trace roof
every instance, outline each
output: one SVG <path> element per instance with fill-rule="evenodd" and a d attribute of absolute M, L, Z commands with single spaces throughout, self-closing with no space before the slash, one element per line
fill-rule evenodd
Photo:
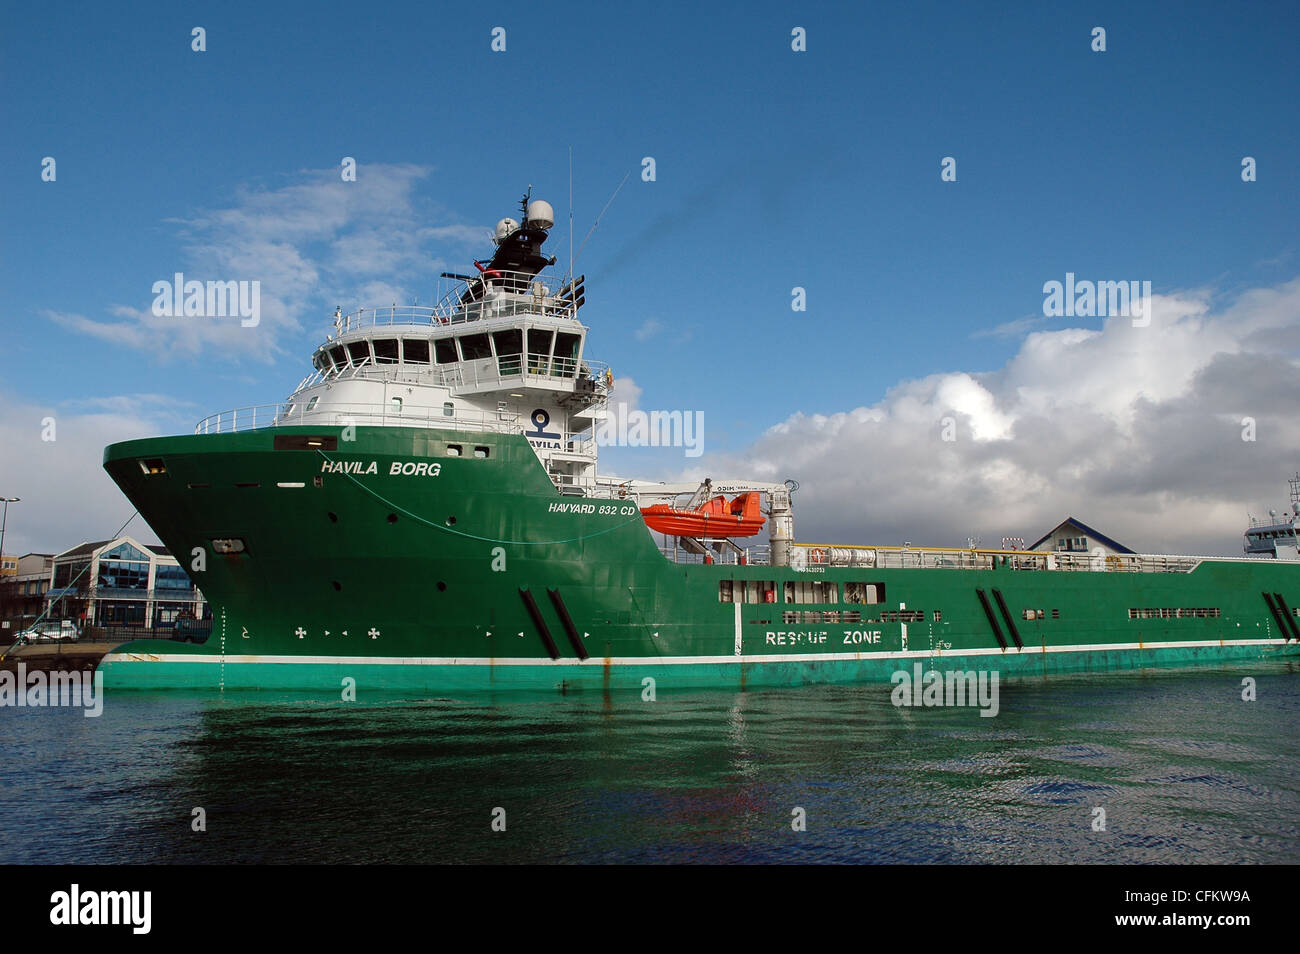
<path fill-rule="evenodd" d="M 58 558 L 71 558 L 91 555 L 97 550 L 112 542 L 110 539 L 105 541 L 89 542 L 85 542 L 75 547 L 57 554 Z"/>
<path fill-rule="evenodd" d="M 159 556 L 170 556 L 170 550 L 158 544 L 138 544 L 132 537 L 125 536 L 112 539 L 94 542 L 85 542 L 75 547 L 55 555 L 59 560 L 64 561 L 81 557 L 89 557 L 99 550 L 119 541 L 126 541 L 150 551 Z"/>
<path fill-rule="evenodd" d="M 1132 554 L 1136 552 L 1094 529 L 1073 517 L 1068 517 L 1059 524 L 1028 547 L 1029 550 L 1036 550 L 1040 545 L 1051 537 L 1063 526 L 1068 523 L 1072 524 L 1080 530 L 1119 553 Z"/>

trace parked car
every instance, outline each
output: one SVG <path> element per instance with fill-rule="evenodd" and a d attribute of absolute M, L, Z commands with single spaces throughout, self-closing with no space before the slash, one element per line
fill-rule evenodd
<path fill-rule="evenodd" d="M 63 640 L 75 641 L 80 637 L 80 631 L 73 620 L 47 620 L 38 623 L 34 626 L 19 633 L 17 639 L 27 643 L 34 643 L 51 642 Z"/>

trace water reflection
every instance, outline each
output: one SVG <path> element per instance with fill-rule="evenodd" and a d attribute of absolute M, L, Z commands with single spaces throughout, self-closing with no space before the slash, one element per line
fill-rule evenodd
<path fill-rule="evenodd" d="M 247 692 L 197 698 L 176 694 L 119 696 L 97 721 L 60 710 L 0 711 L 6 738 L 0 781 L 0 861 L 180 862 L 805 861 L 914 862 L 1294 862 L 1300 859 L 1295 768 L 1300 762 L 1300 683 L 1282 666 L 1255 669 L 1259 702 L 1240 701 L 1240 670 L 1066 678 L 1003 687 L 999 716 L 981 719 L 977 709 L 895 709 L 886 686 L 660 694 L 651 704 L 638 694 L 362 700 L 355 702 Z M 205 808 L 207 832 L 190 830 L 192 808 Z M 795 806 L 807 812 L 807 831 L 790 829 Z M 506 832 L 491 831 L 492 810 L 506 810 Z M 1106 831 L 1091 828 L 1097 805 L 1106 809 Z"/>

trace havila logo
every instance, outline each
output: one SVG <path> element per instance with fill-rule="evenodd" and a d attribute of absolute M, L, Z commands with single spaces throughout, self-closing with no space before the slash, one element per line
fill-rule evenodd
<path fill-rule="evenodd" d="M 595 440 L 599 446 L 652 447 L 683 447 L 687 458 L 701 457 L 703 450 L 703 411 L 660 410 L 646 411 L 629 408 L 625 403 L 610 406 L 606 417 L 595 427 Z"/>
<path fill-rule="evenodd" d="M 91 718 L 101 716 L 103 707 L 103 673 L 97 670 L 92 674 L 88 672 L 43 671 L 39 670 L 28 673 L 26 665 L 20 662 L 14 671 L 0 671 L 0 707 L 84 707 L 84 717 Z"/>
<path fill-rule="evenodd" d="M 995 717 L 999 710 L 999 673 L 995 671 L 923 671 L 923 666 L 918 661 L 910 674 L 907 670 L 899 670 L 892 674 L 891 681 L 895 686 L 891 693 L 891 701 L 895 707 L 952 707 L 979 706 L 981 717 Z"/>
<path fill-rule="evenodd" d="M 152 315 L 159 317 L 240 317 L 242 327 L 256 327 L 260 322 L 260 281 L 209 281 L 205 283 L 195 280 L 186 281 L 182 273 L 175 273 L 173 281 L 160 280 L 153 284 L 152 290 L 156 297 L 152 305 Z"/>
<path fill-rule="evenodd" d="M 1150 309 L 1152 286 L 1150 281 L 1076 281 L 1074 273 L 1067 271 L 1065 283 L 1053 280 L 1046 282 L 1042 289 L 1045 296 L 1043 312 L 1046 317 L 1132 317 L 1134 327 L 1146 327 L 1150 322 Z"/>
<path fill-rule="evenodd" d="M 136 935 L 148 934 L 151 929 L 151 891 L 82 891 L 75 882 L 68 891 L 56 891 L 51 896 L 50 923 L 57 926 L 98 925 L 129 925 Z"/>

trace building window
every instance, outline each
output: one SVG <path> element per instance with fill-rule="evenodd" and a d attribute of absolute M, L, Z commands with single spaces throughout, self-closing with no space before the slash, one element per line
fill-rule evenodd
<path fill-rule="evenodd" d="M 160 564 L 155 568 L 155 590 L 188 590 L 192 588 L 191 581 L 183 568 L 178 565 Z"/>

